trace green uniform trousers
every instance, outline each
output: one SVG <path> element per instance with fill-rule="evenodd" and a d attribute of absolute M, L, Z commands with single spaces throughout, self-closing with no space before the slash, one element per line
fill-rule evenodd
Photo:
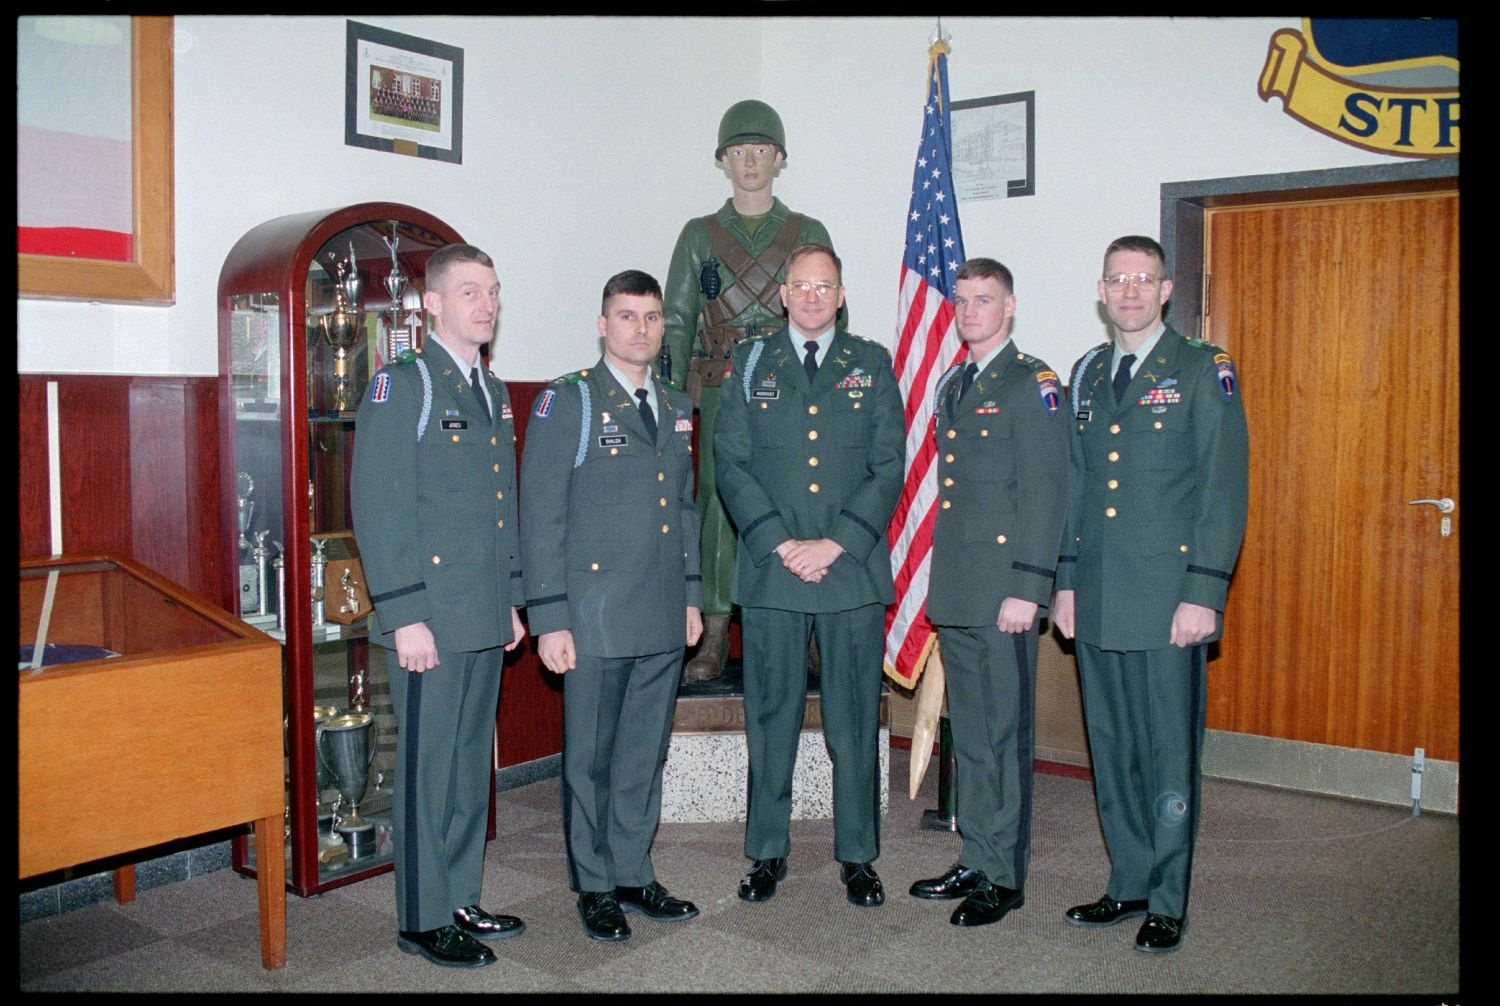
<path fill-rule="evenodd" d="M 1038 628 L 1035 624 L 1025 633 L 1003 633 L 995 627 L 938 627 L 948 693 L 948 708 L 956 765 L 956 819 L 964 841 L 959 861 L 966 867 L 983 871 L 991 882 L 1017 890 L 1024 890 L 1029 859 L 1033 780 L 1035 679 Z"/>
<path fill-rule="evenodd" d="M 1185 918 L 1201 791 L 1201 754 L 1206 718 L 1206 644 L 1141 651 L 1107 651 L 1079 641 L 1076 650 L 1099 815 L 1112 867 L 1106 894 L 1119 901 L 1148 900 L 1150 913 Z"/>
<path fill-rule="evenodd" d="M 439 652 L 439 665 L 419 675 L 400 668 L 395 650 L 387 650 L 390 691 L 398 729 L 393 807 L 393 840 L 398 927 L 404 931 L 426 931 L 453 924 L 454 910 L 479 903 L 491 786 L 491 763 L 503 654 L 502 646 L 472 652 Z"/>
<path fill-rule="evenodd" d="M 810 613 L 742 606 L 744 637 L 744 702 L 750 778 L 745 854 L 752 859 L 784 858 L 789 853 L 793 774 L 806 703 L 808 634 L 815 631 L 820 655 L 820 691 L 824 734 L 832 760 L 836 859 L 845 862 L 867 862 L 879 856 L 878 744 L 885 606 L 877 603 L 843 611 Z"/>
<path fill-rule="evenodd" d="M 660 815 L 662 778 L 683 659 L 682 648 L 659 654 L 621 659 L 578 655 L 576 666 L 564 674 L 563 808 L 571 887 L 577 892 L 607 892 L 618 886 L 645 887 L 656 880 L 649 853 Z"/>

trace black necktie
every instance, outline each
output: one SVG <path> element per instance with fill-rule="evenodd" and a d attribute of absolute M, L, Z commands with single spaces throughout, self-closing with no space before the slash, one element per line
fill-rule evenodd
<path fill-rule="evenodd" d="M 803 363 L 808 380 L 810 383 L 814 380 L 818 367 L 816 355 L 818 344 L 815 340 L 807 340 L 804 345 L 806 352 Z"/>
<path fill-rule="evenodd" d="M 471 371 L 471 388 L 482 411 L 488 419 L 492 418 L 484 391 L 480 383 L 479 369 L 476 365 Z"/>
<path fill-rule="evenodd" d="M 978 368 L 976 363 L 971 360 L 964 368 L 960 379 L 960 383 L 957 395 L 950 402 L 950 418 L 956 418 L 959 411 L 959 403 L 971 386 L 976 377 Z"/>
<path fill-rule="evenodd" d="M 1133 354 L 1127 354 L 1121 357 L 1118 368 L 1113 380 L 1113 389 L 1117 403 L 1122 403 L 1127 389 L 1131 381 L 1131 368 L 1137 357 Z"/>
<path fill-rule="evenodd" d="M 648 393 L 646 389 L 642 388 L 635 391 L 635 395 L 639 402 L 640 415 L 647 429 L 650 439 L 654 443 L 657 437 L 657 427 L 656 420 L 648 399 Z"/>

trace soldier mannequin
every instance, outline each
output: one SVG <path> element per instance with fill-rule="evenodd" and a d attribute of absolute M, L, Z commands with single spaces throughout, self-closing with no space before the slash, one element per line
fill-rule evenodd
<path fill-rule="evenodd" d="M 784 131 L 779 115 L 763 101 L 747 100 L 731 105 L 721 120 L 715 158 L 732 183 L 732 197 L 714 214 L 689 220 L 678 237 L 667 276 L 664 379 L 687 392 L 700 413 L 697 505 L 701 519 L 704 637 L 698 652 L 684 667 L 683 680 L 691 682 L 718 678 L 727 659 L 736 538 L 718 495 L 711 448 L 722 383 L 733 347 L 746 337 L 778 330 L 784 324 L 780 290 L 789 251 L 808 242 L 832 247 L 828 232 L 818 220 L 792 212 L 772 194 L 774 180 L 786 159 Z"/>

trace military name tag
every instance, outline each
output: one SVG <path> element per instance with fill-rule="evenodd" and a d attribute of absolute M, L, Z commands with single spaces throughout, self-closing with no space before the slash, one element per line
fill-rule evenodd
<path fill-rule="evenodd" d="M 766 400 L 775 400 L 779 398 L 779 389 L 775 388 L 759 388 L 752 390 L 751 396 L 755 399 Z"/>
<path fill-rule="evenodd" d="M 444 430 L 467 430 L 469 425 L 467 420 L 457 419 L 443 419 L 440 426 Z"/>
<path fill-rule="evenodd" d="M 602 436 L 598 437 L 598 445 L 601 447 L 616 447 L 628 445 L 628 436 L 623 434 L 616 434 L 618 435 Z"/>
<path fill-rule="evenodd" d="M 1079 409 L 1076 414 L 1077 421 L 1091 421 L 1091 410 L 1085 409 Z"/>

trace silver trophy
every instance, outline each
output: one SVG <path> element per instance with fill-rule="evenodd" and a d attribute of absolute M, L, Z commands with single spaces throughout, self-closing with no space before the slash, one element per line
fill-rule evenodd
<path fill-rule="evenodd" d="M 314 537 L 311 542 L 314 551 L 310 561 L 310 582 L 312 603 L 311 622 L 314 629 L 326 625 L 325 606 L 325 571 L 327 559 L 323 551 L 327 543 L 326 539 Z"/>
<path fill-rule="evenodd" d="M 333 811 L 324 801 L 323 795 L 334 783 L 335 777 L 330 764 L 324 740 L 324 729 L 327 723 L 339 715 L 338 707 L 331 705 L 320 705 L 313 708 L 315 751 L 317 769 L 315 787 L 315 799 L 316 815 L 320 834 L 326 835 L 331 834 Z"/>
<path fill-rule="evenodd" d="M 318 745 L 319 758 L 325 760 L 338 788 L 340 799 L 339 812 L 334 821 L 334 830 L 347 843 L 350 859 L 357 859 L 372 853 L 375 848 L 375 825 L 359 815 L 357 805 L 363 798 L 368 785 L 369 770 L 376 752 L 373 735 L 375 716 L 369 712 L 349 712 L 331 718 L 322 725 L 321 741 Z"/>
<path fill-rule="evenodd" d="M 276 614 L 277 620 L 276 627 L 284 633 L 286 629 L 285 604 L 285 556 L 283 544 L 279 541 L 274 541 L 277 551 L 276 556 L 272 559 L 271 564 L 275 571 L 277 580 L 277 603 Z"/>
<path fill-rule="evenodd" d="M 266 547 L 265 542 L 270 530 L 262 530 L 254 533 L 254 542 L 251 553 L 256 571 L 257 587 L 254 614 L 264 616 L 268 613 L 269 599 L 268 594 L 270 549 Z"/>
<path fill-rule="evenodd" d="M 236 499 L 237 509 L 238 547 L 241 553 L 252 549 L 249 533 L 252 523 L 254 508 L 253 498 L 254 482 L 248 473 L 241 471 L 236 473 Z M 241 561 L 239 567 L 240 601 L 239 612 L 242 616 L 255 613 L 258 593 L 263 588 L 258 565 L 255 561 L 247 562 Z"/>

